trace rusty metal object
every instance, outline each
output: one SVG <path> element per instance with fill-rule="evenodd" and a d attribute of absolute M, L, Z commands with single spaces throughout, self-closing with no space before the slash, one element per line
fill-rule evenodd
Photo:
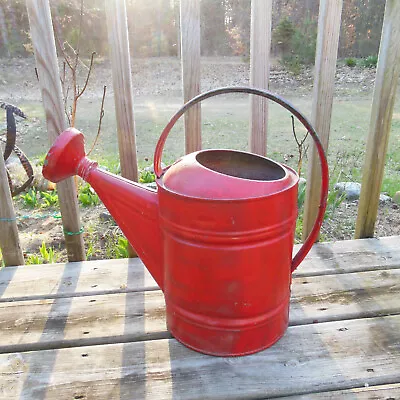
<path fill-rule="evenodd" d="M 0 102 L 0 108 L 5 109 L 6 113 L 7 128 L 6 135 L 6 139 L 0 137 L 0 140 L 5 144 L 5 148 L 3 156 L 5 161 L 9 158 L 12 152 L 16 154 L 20 162 L 26 173 L 28 178 L 21 186 L 14 188 L 10 175 L 7 169 L 7 174 L 10 190 L 13 197 L 19 194 L 31 186 L 34 179 L 34 174 L 32 166 L 28 159 L 21 149 L 16 146 L 16 133 L 17 135 L 16 124 L 14 114 L 25 119 L 28 117 L 19 108 L 10 104 L 4 102 Z"/>

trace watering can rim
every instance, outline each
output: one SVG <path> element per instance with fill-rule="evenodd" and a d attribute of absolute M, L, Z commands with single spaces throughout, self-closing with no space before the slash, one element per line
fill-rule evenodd
<path fill-rule="evenodd" d="M 238 202 L 268 198 L 279 194 L 290 189 L 298 183 L 299 177 L 296 171 L 292 168 L 284 164 L 267 157 L 253 153 L 234 149 L 203 149 L 183 156 L 170 165 L 163 169 L 163 172 L 160 177 L 156 177 L 157 188 L 161 189 L 172 195 L 183 198 L 219 202 Z M 203 193 L 199 195 L 194 195 L 181 190 L 177 190 L 166 183 L 164 179 L 182 161 L 192 162 L 194 167 L 199 170 L 199 175 L 204 174 L 202 177 L 206 179 L 209 177 L 220 177 L 227 180 L 236 185 L 243 183 L 247 183 L 258 187 L 259 185 L 271 187 L 275 187 L 273 191 L 260 194 L 246 195 L 241 195 L 222 197 L 216 197 L 211 194 Z M 198 161 L 197 156 L 198 154 L 215 152 L 221 152 L 243 154 L 247 155 L 267 161 L 280 168 L 283 172 L 284 176 L 278 179 L 268 180 L 244 178 L 217 171 L 205 165 Z M 286 182 L 288 182 L 284 187 L 280 186 Z M 182 172 L 178 171 L 175 173 L 179 174 Z"/>
<path fill-rule="evenodd" d="M 194 157 L 199 165 L 204 168 L 211 172 L 232 178 L 240 180 L 258 182 L 263 183 L 273 182 L 277 182 L 285 179 L 288 175 L 287 169 L 298 176 L 298 173 L 292 168 L 287 165 L 274 160 L 271 158 L 247 151 L 232 149 L 214 148 L 209 149 L 202 149 L 185 155 L 179 158 L 171 164 L 163 169 L 161 176 L 157 179 L 161 180 L 167 171 L 183 159 L 185 158 Z M 226 174 L 213 169 L 208 167 L 197 160 L 197 155 L 202 153 L 206 153 L 209 152 L 226 152 L 246 154 L 247 155 L 265 160 L 278 166 L 284 170 L 285 174 L 282 178 L 269 180 L 265 179 L 257 179 L 245 178 L 238 176 Z"/>

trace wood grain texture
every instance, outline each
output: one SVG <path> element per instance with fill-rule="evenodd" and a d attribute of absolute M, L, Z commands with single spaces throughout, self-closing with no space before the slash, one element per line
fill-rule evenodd
<path fill-rule="evenodd" d="M 47 399 L 71 398 L 98 399 L 129 399 L 133 397 L 143 399 L 252 399 L 296 395 L 304 395 L 321 392 L 344 390 L 349 388 L 391 384 L 400 382 L 400 315 L 384 317 L 331 322 L 290 327 L 282 339 L 269 349 L 251 356 L 231 358 L 211 357 L 190 350 L 173 339 L 165 339 L 141 342 L 7 354 L 0 355 L 0 397 L 5 398 L 17 398 L 24 399 L 41 398 L 40 394 L 45 393 Z"/>
<path fill-rule="evenodd" d="M 135 128 L 131 71 L 131 66 L 126 8 L 125 0 L 107 0 L 105 1 L 112 73 L 116 116 L 119 151 L 121 167 L 121 175 L 126 178 L 134 181 L 138 181 L 138 171 L 136 149 Z"/>
<path fill-rule="evenodd" d="M 154 280 L 138 258 L 131 259 L 91 261 L 62 264 L 28 266 L 30 267 L 10 267 L 6 269 L 0 270 L 0 301 L 38 299 L 80 296 L 109 293 L 129 292 L 159 289 Z"/>
<path fill-rule="evenodd" d="M 350 400 L 396 400 L 400 398 L 400 383 L 395 383 L 391 384 L 370 386 L 368 384 L 364 384 L 364 386 L 355 388 L 336 391 L 332 391 L 319 393 L 311 393 L 304 395 L 286 397 L 280 397 L 281 400 L 333 400 L 337 399 Z"/>
<path fill-rule="evenodd" d="M 18 230 L 13 203 L 8 181 L 5 164 L 2 151 L 0 151 L 0 200 L 1 198 L 0 207 L 0 248 L 5 266 L 22 265 L 24 264 L 24 260 L 18 233 Z"/>
<path fill-rule="evenodd" d="M 105 3 L 110 52 L 114 94 L 114 98 L 117 126 L 117 132 L 121 173 L 122 176 L 133 181 L 138 181 L 138 168 L 137 159 L 136 136 L 134 114 L 131 61 L 129 45 L 129 36 L 127 20 L 126 5 L 125 0 L 106 0 Z M 128 244 L 128 251 L 129 257 L 134 257 L 138 255 L 129 242 Z"/>
<path fill-rule="evenodd" d="M 250 51 L 250 85 L 255 88 L 268 89 L 269 85 L 270 59 L 271 37 L 272 11 L 272 0 L 251 0 L 251 28 Z M 265 156 L 267 147 L 268 100 L 259 96 L 250 96 L 251 111 L 250 126 L 249 151 L 261 155 Z"/>
<path fill-rule="evenodd" d="M 64 264 L 44 265 L 32 265 L 28 267 L 10 267 L 6 269 L 0 270 L 0 302 L 21 300 L 83 296 L 88 295 L 157 290 L 158 287 L 140 259 L 129 259 L 90 261 Z M 400 236 L 394 236 L 378 239 L 364 239 L 315 244 L 303 262 L 293 275 L 295 277 L 305 277 L 356 272 L 379 270 L 400 269 Z M 294 253 L 301 247 L 296 244 Z"/>
<path fill-rule="evenodd" d="M 66 127 L 59 70 L 49 3 L 49 0 L 26 0 L 27 7 L 30 25 L 30 31 L 36 59 L 36 64 L 42 96 L 42 100 L 45 111 L 47 128 L 50 144 L 52 144 L 57 137 Z M 79 261 L 85 259 L 85 254 L 82 234 L 78 233 L 81 228 L 76 190 L 72 177 L 58 184 L 57 188 L 64 231 L 70 233 L 65 235 L 65 239 L 68 257 L 68 261 Z"/>
<path fill-rule="evenodd" d="M 172 337 L 166 329 L 164 296 L 161 291 L 123 293 L 104 295 L 97 295 L 69 298 L 46 299 L 0 303 L 1 318 L 0 323 L 0 353 L 83 346 L 99 344 L 119 343 Z"/>
<path fill-rule="evenodd" d="M 26 301 L 0 302 L 0 353 L 114 343 L 121 343 L 170 337 L 166 327 L 165 314 L 165 303 L 163 293 L 158 290 L 144 292 L 118 293 L 102 295 L 96 294 L 71 298 L 42 299 Z M 387 271 L 374 271 L 293 279 L 290 312 L 290 326 L 332 321 L 400 314 L 400 269 Z"/>
<path fill-rule="evenodd" d="M 386 5 L 375 81 L 372 108 L 362 182 L 355 232 L 355 238 L 373 237 L 379 204 L 379 197 L 381 189 L 392 118 L 397 86 L 400 73 L 400 2 L 395 0 L 387 0 Z"/>
<path fill-rule="evenodd" d="M 340 30 L 342 6 L 343 0 L 321 0 L 319 10 L 318 32 L 316 52 L 314 84 L 312 110 L 311 122 L 318 135 L 326 152 L 328 148 L 334 87 L 334 82 Z M 303 222 L 303 228 L 302 237 L 304 241 L 311 231 L 315 221 L 320 203 L 321 179 L 320 163 L 317 151 L 315 145 L 311 145 L 309 157 L 305 203 Z"/>
<path fill-rule="evenodd" d="M 200 58 L 200 0 L 180 0 L 180 7 L 181 48 L 182 75 L 183 91 L 184 102 L 188 101 L 200 93 L 200 67 L 201 63 Z M 187 154 L 201 149 L 201 105 L 197 104 L 187 111 L 184 116 L 185 132 L 185 150 Z"/>
<path fill-rule="evenodd" d="M 400 268 L 400 236 L 393 236 L 376 239 L 363 239 L 342 241 L 327 243 L 318 243 L 314 245 L 298 269 L 294 272 L 293 276 L 307 276 L 316 275 L 337 274 L 361 271 L 368 271 L 378 269 L 383 269 Z M 294 253 L 295 253 L 300 246 L 295 246 Z"/>

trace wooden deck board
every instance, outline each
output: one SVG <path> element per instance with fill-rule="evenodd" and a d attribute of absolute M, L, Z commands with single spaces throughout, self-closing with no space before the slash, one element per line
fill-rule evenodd
<path fill-rule="evenodd" d="M 108 293 L 127 292 L 159 289 L 157 285 L 139 258 L 129 259 L 90 261 L 73 263 L 16 267 L 9 267 L 0 271 L 0 302 L 20 299 L 53 298 L 89 295 L 94 295 L 100 293 Z"/>
<path fill-rule="evenodd" d="M 165 316 L 165 304 L 162 291 L 153 291 L 111 294 L 70 298 L 46 299 L 6 302 L 0 303 L 0 352 L 21 351 L 135 341 L 171 337 L 166 329 Z M 400 269 L 388 271 L 371 271 L 357 273 L 293 278 L 292 295 L 290 310 L 290 324 L 295 325 L 394 314 L 400 314 Z"/>
<path fill-rule="evenodd" d="M 286 397 L 280 397 L 281 400 L 334 400 L 338 399 L 345 400 L 398 400 L 400 397 L 400 384 L 398 383 L 393 384 L 370 386 L 367 384 L 366 386 L 343 390 L 317 393 L 311 393 L 304 395 L 298 395 Z"/>
<path fill-rule="evenodd" d="M 97 399 L 126 399 L 130 398 L 151 399 L 249 399 L 308 394 L 400 382 L 400 315 L 379 318 L 350 320 L 346 322 L 346 330 L 340 321 L 290 327 L 285 335 L 277 344 L 266 350 L 251 356 L 234 358 L 211 357 L 190 350 L 173 339 L 165 339 L 131 343 L 19 353 L 0 354 L 0 394 L 2 398 L 33 399 L 45 394 L 47 399 L 72 398 Z"/>
<path fill-rule="evenodd" d="M 317 243 L 311 250 L 306 258 L 295 272 L 293 276 L 304 276 L 345 273 L 381 269 L 389 269 L 400 268 L 400 236 L 394 236 L 390 237 L 340 241 L 328 243 Z M 294 247 L 296 252 L 298 247 Z"/>
<path fill-rule="evenodd" d="M 289 399 L 398 399 L 400 392 L 400 250 L 400 237 L 317 244 L 293 277 L 289 329 L 281 340 L 269 349 L 251 356 L 235 358 L 210 357 L 190 350 L 173 339 L 166 330 L 164 296 L 139 260 L 110 260 L 64 264 L 6 268 L 0 271 L 0 398 L 39 399 L 69 398 L 74 399 L 264 399 L 285 397 Z"/>
<path fill-rule="evenodd" d="M 139 259 L 124 259 L 122 260 L 106 260 L 61 264 L 18 267 L 9 267 L 0 271 L 0 302 L 22 299 L 51 298 L 91 295 L 99 294 L 151 290 L 159 288 Z M 400 269 L 400 236 L 377 239 L 354 240 L 316 244 L 300 266 L 293 276 L 312 276 L 376 270 L 381 269 Z M 295 252 L 300 247 L 296 245 Z"/>

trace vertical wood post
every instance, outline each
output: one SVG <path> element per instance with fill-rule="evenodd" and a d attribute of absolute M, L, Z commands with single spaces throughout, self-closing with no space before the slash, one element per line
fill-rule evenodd
<path fill-rule="evenodd" d="M 250 83 L 252 87 L 264 89 L 268 89 L 269 84 L 271 36 L 272 10 L 272 0 L 252 0 L 251 5 L 251 22 L 250 67 Z M 254 153 L 265 156 L 266 155 L 267 137 L 268 103 L 267 99 L 256 96 L 250 96 L 251 107 L 250 128 L 249 150 Z"/>
<path fill-rule="evenodd" d="M 373 237 L 378 210 L 380 193 L 383 177 L 384 167 L 388 144 L 396 92 L 400 69 L 400 0 L 387 0 L 381 38 L 375 82 L 371 115 L 365 160 L 364 164 L 362 184 L 355 230 L 355 238 Z"/>
<path fill-rule="evenodd" d="M 342 6 L 343 0 L 321 0 L 319 9 L 318 32 L 316 52 L 314 85 L 312 109 L 311 123 L 320 137 L 325 152 L 328 147 L 330 130 L 334 85 L 340 28 Z M 318 154 L 314 144 L 311 149 L 307 174 L 307 182 L 303 223 L 303 240 L 307 237 L 312 229 L 318 210 L 320 201 L 321 181 L 321 174 Z"/>
<path fill-rule="evenodd" d="M 2 254 L 2 256 L 5 266 L 24 265 L 24 260 L 20 244 L 12 197 L 10 191 L 7 177 L 5 164 L 2 152 L 0 152 L 0 200 L 1 198 L 0 207 L 0 247 Z"/>
<path fill-rule="evenodd" d="M 121 175 L 126 178 L 134 181 L 138 181 L 138 171 L 135 128 L 133 101 L 131 62 L 129 44 L 128 28 L 126 6 L 125 0 L 107 0 L 105 1 L 112 73 L 117 126 L 117 131 L 121 171 Z M 133 257 L 137 254 L 129 243 L 128 250 L 129 257 Z"/>
<path fill-rule="evenodd" d="M 181 0 L 180 5 L 181 49 L 182 74 L 183 86 L 184 102 L 186 102 L 200 93 L 200 0 Z M 185 150 L 187 154 L 201 149 L 201 105 L 197 104 L 187 111 L 184 116 L 185 126 Z"/>
<path fill-rule="evenodd" d="M 35 54 L 37 70 L 41 89 L 43 105 L 45 110 L 47 129 L 51 145 L 57 137 L 66 127 L 59 70 L 50 10 L 49 0 L 26 0 L 27 7 L 30 25 L 30 30 Z M 85 259 L 85 254 L 79 215 L 76 190 L 73 179 L 70 178 L 57 185 L 58 194 L 68 257 L 68 261 L 80 261 Z"/>
<path fill-rule="evenodd" d="M 131 71 L 131 65 L 129 45 L 126 5 L 125 0 L 105 0 L 106 10 L 111 62 L 113 82 L 115 107 L 116 111 L 118 142 L 122 176 L 128 179 L 138 181 L 138 173 L 136 149 L 135 129 L 133 105 L 133 97 Z"/>
<path fill-rule="evenodd" d="M 0 43 L 1 41 L 6 49 L 7 53 L 7 54 L 10 58 L 9 42 L 8 39 L 7 27 L 5 23 L 5 15 L 4 10 L 2 5 L 0 5 Z"/>
<path fill-rule="evenodd" d="M 176 23 L 176 27 L 177 43 L 176 42 L 177 50 L 177 58 L 180 59 L 181 57 L 181 35 L 180 16 L 180 0 L 179 0 L 179 4 L 177 1 L 174 1 L 174 14 Z"/>

